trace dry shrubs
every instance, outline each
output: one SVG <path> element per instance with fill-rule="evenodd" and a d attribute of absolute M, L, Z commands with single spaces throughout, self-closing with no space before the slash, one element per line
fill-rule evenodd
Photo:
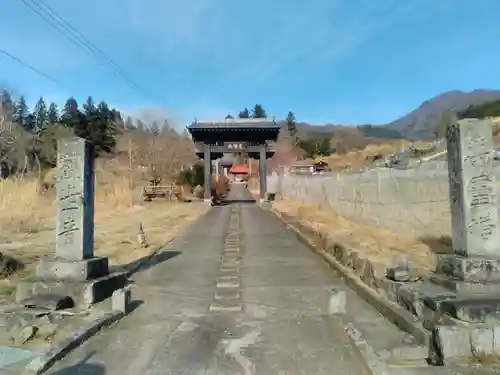
<path fill-rule="evenodd" d="M 20 232 L 33 233 L 39 231 L 47 225 L 52 226 L 55 221 L 56 207 L 54 203 L 55 195 L 53 188 L 43 192 L 43 187 L 37 178 L 22 178 L 0 180 L 0 209 L 2 213 L 0 217 L 0 227 L 4 230 Z M 111 181 L 102 184 L 97 180 L 95 193 L 96 215 L 107 210 L 125 208 L 131 206 L 136 198 L 135 190 L 131 188 L 127 177 L 122 177 L 118 176 Z"/>

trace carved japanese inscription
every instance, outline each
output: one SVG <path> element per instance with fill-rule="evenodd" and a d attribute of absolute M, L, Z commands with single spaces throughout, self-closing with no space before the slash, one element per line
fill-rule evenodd
<path fill-rule="evenodd" d="M 493 150 L 492 133 L 492 124 L 486 120 L 465 119 L 449 127 L 447 134 L 451 212 L 452 216 L 453 243 L 454 251 L 458 254 L 468 256 L 483 256 L 496 258 L 500 256 L 497 202 L 496 186 L 492 163 Z"/>
<path fill-rule="evenodd" d="M 57 202 L 58 206 L 56 236 L 56 255 L 67 260 L 79 260 L 93 256 L 93 165 L 89 147 L 86 141 L 80 138 L 69 138 L 58 141 L 57 170 Z"/>

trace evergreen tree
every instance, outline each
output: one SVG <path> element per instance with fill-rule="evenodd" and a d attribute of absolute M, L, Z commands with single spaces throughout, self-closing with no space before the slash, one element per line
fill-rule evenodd
<path fill-rule="evenodd" d="M 113 108 L 111 111 L 111 115 L 110 115 L 112 120 L 115 125 L 116 130 L 116 134 L 122 134 L 126 131 L 125 127 L 125 123 L 121 114 L 120 111 L 117 110 Z"/>
<path fill-rule="evenodd" d="M 15 103 L 14 107 L 13 116 L 13 121 L 17 124 L 23 127 L 29 131 L 32 131 L 31 124 L 29 125 L 28 126 L 27 121 L 29 114 L 29 110 L 25 100 L 24 96 L 20 96 L 19 100 Z"/>
<path fill-rule="evenodd" d="M 287 127 L 289 134 L 294 138 L 297 132 L 296 124 L 296 120 L 295 116 L 293 112 L 289 111 L 286 118 Z"/>
<path fill-rule="evenodd" d="M 250 117 L 250 114 L 248 109 L 246 107 L 245 109 L 240 112 L 239 111 L 238 117 L 241 119 L 245 119 Z"/>
<path fill-rule="evenodd" d="M 87 139 L 90 143 L 94 145 L 96 150 L 100 149 L 99 148 L 99 143 L 101 139 L 100 123 L 99 113 L 91 96 L 89 96 L 86 102 L 83 106 L 83 115 L 85 118 L 85 124 L 78 129 L 75 129 L 76 134 L 81 137 Z"/>
<path fill-rule="evenodd" d="M 34 121 L 33 132 L 36 134 L 40 134 L 44 130 L 45 130 L 48 125 L 48 112 L 47 107 L 42 96 L 38 101 L 35 106 L 33 114 L 33 123 Z"/>
<path fill-rule="evenodd" d="M 233 119 L 234 117 L 232 115 L 228 114 L 225 118 L 226 119 Z"/>
<path fill-rule="evenodd" d="M 326 137 L 324 137 L 318 142 L 317 151 L 318 155 L 323 156 L 329 156 L 330 154 L 331 145 L 330 144 L 330 138 Z"/>
<path fill-rule="evenodd" d="M 97 107 L 98 119 L 96 130 L 100 136 L 98 151 L 103 151 L 108 153 L 113 152 L 114 148 L 116 144 L 116 139 L 117 131 L 116 124 L 119 119 L 115 117 L 116 115 L 115 110 L 110 110 L 106 102 L 101 101 Z"/>
<path fill-rule="evenodd" d="M 14 119 L 15 115 L 15 104 L 12 99 L 10 92 L 6 90 L 3 90 L 0 94 L 0 108 L 2 111 L 2 115 L 9 121 Z"/>
<path fill-rule="evenodd" d="M 37 132 L 37 127 L 36 118 L 34 114 L 30 113 L 31 114 L 28 114 L 25 120 L 23 125 L 26 130 L 31 133 L 36 134 Z"/>
<path fill-rule="evenodd" d="M 253 118 L 267 118 L 267 115 L 264 109 L 261 104 L 256 104 L 254 107 L 252 115 Z"/>
<path fill-rule="evenodd" d="M 59 118 L 58 109 L 56 104 L 52 102 L 49 106 L 47 113 L 47 118 L 48 122 L 50 125 L 58 123 Z"/>
<path fill-rule="evenodd" d="M 79 110 L 77 101 L 71 96 L 66 102 L 61 112 L 60 122 L 65 126 L 73 129 L 76 131 L 80 126 L 81 120 L 82 120 L 80 111 Z"/>

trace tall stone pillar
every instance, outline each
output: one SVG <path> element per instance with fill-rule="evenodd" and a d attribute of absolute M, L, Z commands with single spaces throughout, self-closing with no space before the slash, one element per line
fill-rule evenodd
<path fill-rule="evenodd" d="M 436 274 L 434 280 L 456 293 L 458 297 L 438 302 L 440 309 L 454 317 L 468 322 L 483 321 L 488 317 L 496 319 L 500 318 L 500 238 L 498 214 L 497 186 L 493 166 L 492 120 L 464 119 L 448 127 L 447 134 L 448 164 L 453 254 L 438 254 Z"/>
<path fill-rule="evenodd" d="M 259 179 L 260 193 L 259 197 L 261 201 L 265 199 L 266 195 L 266 188 L 267 184 L 266 177 L 266 144 L 264 143 L 260 145 L 259 156 Z"/>
<path fill-rule="evenodd" d="M 449 127 L 447 137 L 448 161 L 453 255 L 440 257 L 438 264 L 443 272 L 453 278 L 461 281 L 475 283 L 500 282 L 500 234 L 498 224 L 498 206 L 495 176 L 492 163 L 493 159 L 492 122 L 487 120 L 464 119 Z"/>
<path fill-rule="evenodd" d="M 204 199 L 207 203 L 211 201 L 212 176 L 211 175 L 211 145 L 206 143 L 204 145 L 204 185 L 205 189 L 204 194 Z"/>

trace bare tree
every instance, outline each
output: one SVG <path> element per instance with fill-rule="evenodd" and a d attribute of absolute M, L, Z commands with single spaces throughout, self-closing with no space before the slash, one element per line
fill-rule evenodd
<path fill-rule="evenodd" d="M 189 136 L 184 135 L 180 135 L 165 122 L 161 129 L 154 123 L 152 128 L 146 124 L 141 123 L 145 130 L 141 131 L 139 126 L 134 130 L 125 132 L 118 138 L 117 153 L 123 155 L 123 162 L 127 164 L 132 176 L 136 175 L 140 175 L 140 179 L 161 179 L 164 181 L 172 180 L 179 171 L 184 168 L 193 164 L 196 160 L 193 144 Z"/>

